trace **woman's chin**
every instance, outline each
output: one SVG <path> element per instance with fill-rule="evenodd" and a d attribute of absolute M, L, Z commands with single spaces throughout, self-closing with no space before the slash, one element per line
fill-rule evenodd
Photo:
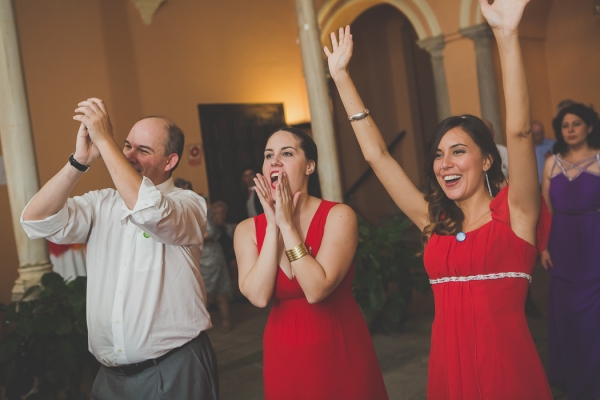
<path fill-rule="evenodd" d="M 463 191 L 459 188 L 455 186 L 453 187 L 446 187 L 445 185 L 441 187 L 447 198 L 453 201 L 455 201 L 460 200 L 463 196 L 464 195 Z"/>

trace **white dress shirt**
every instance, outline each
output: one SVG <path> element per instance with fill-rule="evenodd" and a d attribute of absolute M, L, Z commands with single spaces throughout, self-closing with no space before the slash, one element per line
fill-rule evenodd
<path fill-rule="evenodd" d="M 198 336 L 200 332 L 212 327 L 209 314 L 206 310 L 206 293 L 199 269 L 199 265 L 206 225 L 206 205 L 204 199 L 191 191 L 175 188 L 171 178 L 157 186 L 144 176 L 134 209 L 129 211 L 116 189 L 105 189 L 68 199 L 66 205 L 56 214 L 40 221 L 24 221 L 21 216 L 21 224 L 31 239 L 46 238 L 56 243 L 87 243 L 87 322 L 89 334 L 89 349 L 101 363 L 107 366 L 125 365 L 156 358 Z"/>

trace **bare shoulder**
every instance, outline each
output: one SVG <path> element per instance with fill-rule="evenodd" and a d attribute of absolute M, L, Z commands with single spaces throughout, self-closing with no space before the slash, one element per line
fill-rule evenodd
<path fill-rule="evenodd" d="M 556 160 L 554 155 L 547 157 L 545 161 L 544 168 L 551 168 L 553 164 L 554 164 Z"/>
<path fill-rule="evenodd" d="M 335 205 L 330 211 L 327 218 L 327 223 L 340 223 L 344 224 L 351 223 L 356 223 L 357 219 L 356 214 L 353 209 L 349 206 L 345 204 L 340 204 Z"/>
<path fill-rule="evenodd" d="M 343 204 L 336 204 L 330 211 L 327 217 L 325 228 L 325 236 L 329 236 L 332 235 L 340 237 L 346 237 L 356 235 L 358 234 L 358 223 L 355 211 L 347 205 Z"/>

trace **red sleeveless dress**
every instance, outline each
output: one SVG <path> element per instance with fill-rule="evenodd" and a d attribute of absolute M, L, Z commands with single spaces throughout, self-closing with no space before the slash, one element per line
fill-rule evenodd
<path fill-rule="evenodd" d="M 342 282 L 326 299 L 316 304 L 309 304 L 297 280 L 291 280 L 278 267 L 272 306 L 263 337 L 264 365 L 264 392 L 266 400 L 302 400 L 367 399 L 371 400 L 388 399 L 381 371 L 365 321 L 351 291 L 354 272 L 351 266 Z M 315 258 L 319 251 L 329 210 L 337 203 L 322 200 L 310 224 L 305 243 Z M 267 226 L 265 214 L 254 217 L 258 249 L 260 253 Z"/>
<path fill-rule="evenodd" d="M 548 382 L 525 318 L 524 307 L 529 281 L 522 277 L 508 277 L 488 279 L 437 283 L 432 285 L 435 301 L 435 315 L 432 332 L 427 395 L 428 399 L 485 400 L 531 399 L 540 400 L 552 398 Z M 464 241 L 458 241 L 456 236 L 432 235 L 424 251 L 424 263 L 431 280 L 449 277 L 464 277 L 511 272 L 531 274 L 538 252 L 545 248 L 548 238 L 551 219 L 544 202 L 538 224 L 536 247 L 520 238 L 511 230 L 508 202 L 508 187 L 505 187 L 490 204 L 492 220 L 474 231 L 467 232 Z"/>

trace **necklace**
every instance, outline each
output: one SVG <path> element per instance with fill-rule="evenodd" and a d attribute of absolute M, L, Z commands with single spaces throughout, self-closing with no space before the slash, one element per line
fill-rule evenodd
<path fill-rule="evenodd" d="M 456 239 L 458 242 L 462 242 L 465 240 L 466 240 L 467 235 L 466 234 L 464 231 L 461 231 L 456 234 Z M 474 221 L 476 222 L 480 221 L 482 217 L 484 217 L 488 213 L 492 211 L 488 210 L 478 218 Z"/>

